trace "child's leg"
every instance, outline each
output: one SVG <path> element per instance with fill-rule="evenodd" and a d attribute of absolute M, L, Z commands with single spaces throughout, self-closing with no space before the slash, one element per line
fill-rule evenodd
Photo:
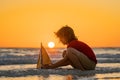
<path fill-rule="evenodd" d="M 68 51 L 69 52 L 65 55 L 67 56 L 69 61 L 70 61 L 71 66 L 77 69 L 84 70 L 85 70 L 80 62 L 78 58 L 75 54 L 72 54 L 72 53 Z"/>
<path fill-rule="evenodd" d="M 73 63 L 71 64 L 74 68 L 74 66 L 77 68 L 82 70 L 83 68 L 83 67 L 88 70 L 90 69 L 94 69 L 96 65 L 93 61 L 90 60 L 87 56 L 73 48 L 68 48 L 67 51 L 67 55 L 69 58 L 69 60 Z"/>

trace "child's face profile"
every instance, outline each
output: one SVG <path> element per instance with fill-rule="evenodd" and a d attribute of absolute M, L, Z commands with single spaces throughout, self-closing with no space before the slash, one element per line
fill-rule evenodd
<path fill-rule="evenodd" d="M 64 37 L 59 37 L 60 41 L 61 42 L 65 45 L 66 43 L 67 45 L 67 43 Z"/>

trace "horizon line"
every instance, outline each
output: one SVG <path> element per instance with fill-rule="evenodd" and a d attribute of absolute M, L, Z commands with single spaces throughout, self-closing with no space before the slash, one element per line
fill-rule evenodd
<path fill-rule="evenodd" d="M 0 47 L 0 49 L 5 48 L 11 49 L 10 48 L 12 49 L 13 48 L 22 48 L 20 49 L 25 48 L 32 48 L 37 49 L 41 47 Z M 104 47 L 100 46 L 102 47 L 90 47 L 93 48 L 120 48 L 120 46 L 107 46 L 109 47 L 105 46 Z M 51 49 L 62 48 L 67 48 L 65 47 L 53 47 L 55 48 L 44 47 L 47 49 Z"/>

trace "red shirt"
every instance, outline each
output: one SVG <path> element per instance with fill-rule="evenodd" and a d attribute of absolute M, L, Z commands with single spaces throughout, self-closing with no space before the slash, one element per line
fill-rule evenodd
<path fill-rule="evenodd" d="M 92 49 L 85 43 L 77 40 L 75 40 L 71 41 L 68 45 L 67 48 L 71 47 L 83 53 L 90 59 L 96 63 L 97 63 L 96 57 Z"/>

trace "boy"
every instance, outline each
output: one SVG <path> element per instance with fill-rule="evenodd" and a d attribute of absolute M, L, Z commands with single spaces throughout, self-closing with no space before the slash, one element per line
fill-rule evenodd
<path fill-rule="evenodd" d="M 85 43 L 81 41 L 78 40 L 74 33 L 73 29 L 70 27 L 66 25 L 67 26 L 64 26 L 55 33 L 55 35 L 60 39 L 60 43 L 61 42 L 65 45 L 67 45 L 67 50 L 65 51 L 63 51 L 63 59 L 62 59 L 59 61 L 53 64 L 51 64 L 47 66 L 43 66 L 43 68 L 50 69 L 56 68 L 62 66 L 71 65 L 73 68 L 83 70 L 81 71 L 88 70 L 94 70 L 96 66 L 97 62 L 96 57 L 94 53 L 90 47 Z"/>

